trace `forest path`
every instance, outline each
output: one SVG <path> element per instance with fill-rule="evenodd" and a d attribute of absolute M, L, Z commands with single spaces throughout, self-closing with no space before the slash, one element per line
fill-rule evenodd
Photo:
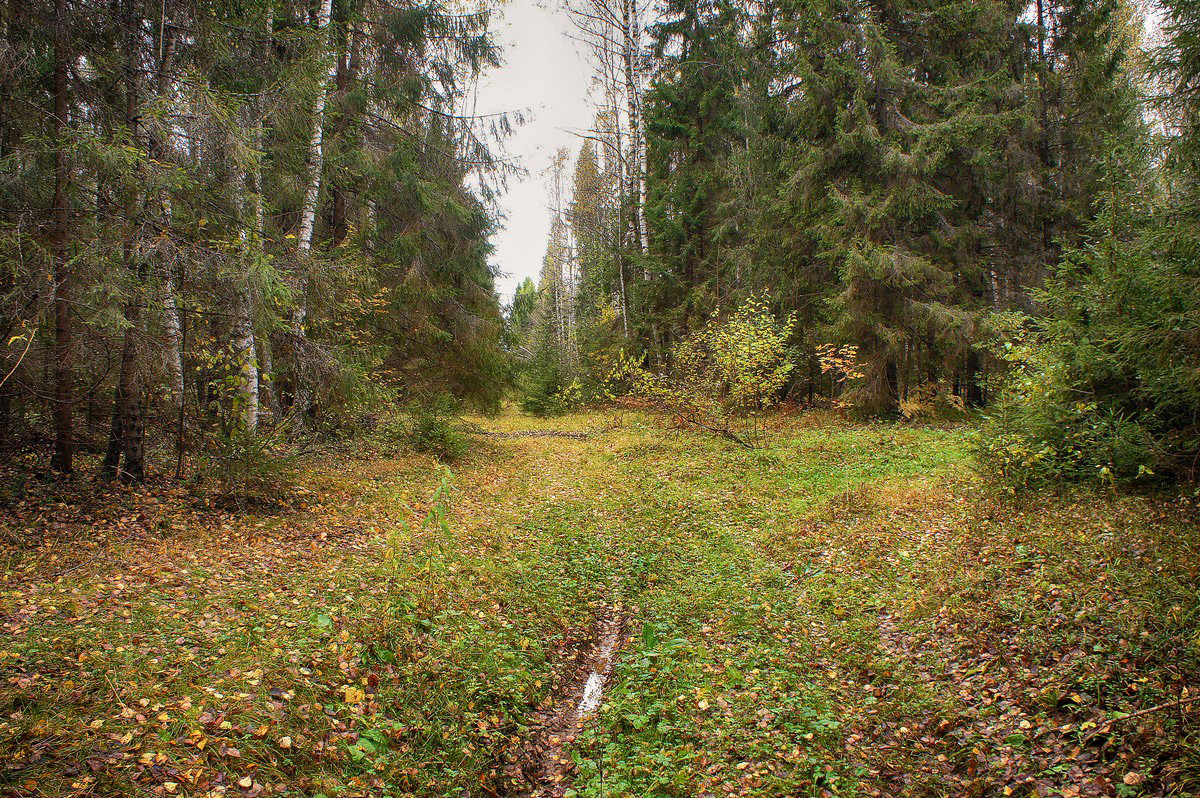
<path fill-rule="evenodd" d="M 17 796 L 86 794 L 376 796 L 862 795 L 971 794 L 1002 784 L 1019 794 L 1109 794 L 1108 784 L 1166 778 L 1200 788 L 1176 762 L 1187 713 L 1149 714 L 1138 735 L 1079 739 L 1080 730 L 1102 728 L 1112 707 L 1138 711 L 1200 689 L 1191 652 L 1196 527 L 1139 498 L 1051 497 L 1030 506 L 989 495 L 963 467 L 966 429 L 776 419 L 767 447 L 751 452 L 710 435 L 667 429 L 655 415 L 604 411 L 540 420 L 513 413 L 471 421 L 487 432 L 448 472 L 427 456 L 360 448 L 310 464 L 268 504 L 236 511 L 171 482 L 64 502 L 60 492 L 31 493 L 2 520 L 24 547 L 6 554 L 0 594 L 0 794 Z"/>
<path fill-rule="evenodd" d="M 1195 586 L 1143 592 L 1132 585 L 1181 557 L 1198 529 L 1182 515 L 1170 521 L 1136 500 L 1116 502 L 1087 496 L 1022 505 L 988 493 L 965 465 L 965 429 L 777 420 L 764 449 L 748 451 L 713 436 L 665 429 L 657 418 L 634 414 L 581 414 L 541 422 L 513 415 L 489 423 L 501 447 L 519 446 L 554 485 L 575 485 L 568 498 L 535 491 L 521 527 L 538 539 L 554 541 L 559 574 L 592 598 L 585 627 L 592 633 L 548 694 L 556 712 L 534 714 L 532 778 L 512 782 L 513 794 L 549 796 L 720 796 L 989 794 L 1098 796 L 1148 781 L 1147 770 L 1180 778 L 1172 732 L 1131 739 L 1120 757 L 1102 749 L 1104 734 L 1078 744 L 1083 731 L 1112 721 L 1102 703 L 1145 706 L 1118 688 L 1101 700 L 1098 685 L 1127 681 L 1128 654 L 1120 652 L 1147 617 L 1162 617 L 1171 601 L 1200 606 Z M 1141 652 L 1142 676 L 1177 698 L 1191 694 L 1171 685 L 1177 656 L 1179 641 L 1192 634 L 1181 624 Z M 596 714 L 579 721 L 577 706 L 596 661 L 606 659 L 595 641 L 616 612 L 622 628 Z M 1118 599 L 1113 575 L 1125 569 L 1131 593 Z M 1147 703 L 1172 709 L 1161 694 L 1151 691 Z M 1125 606 L 1123 618 L 1096 612 Z M 1136 561 L 1155 550 L 1154 562 Z M 587 431 L 586 439 L 560 435 Z"/>
<path fill-rule="evenodd" d="M 580 721 L 578 705 L 605 649 L 590 642 L 553 683 L 550 704 L 536 716 L 541 726 L 521 750 L 525 784 L 512 787 L 524 795 L 655 794 L 685 787 L 694 794 L 726 792 L 729 785 L 747 784 L 777 795 L 812 786 L 812 763 L 821 759 L 816 735 L 827 738 L 838 725 L 826 674 L 829 656 L 815 636 L 821 620 L 796 600 L 801 588 L 789 557 L 778 557 L 772 541 L 792 535 L 800 521 L 861 496 L 863 484 L 949 467 L 957 456 L 952 446 L 930 447 L 925 437 L 953 440 L 943 432 L 876 441 L 874 429 L 810 430 L 767 451 L 748 452 L 713 437 L 661 429 L 654 419 L 631 414 L 596 418 L 580 416 L 542 421 L 510 416 L 483 424 L 499 447 L 518 449 L 541 469 L 537 481 L 545 483 L 522 526 L 537 538 L 558 540 L 558 563 L 588 591 L 602 590 L 594 600 L 601 628 L 619 612 L 624 636 L 605 682 L 600 714 Z"/>

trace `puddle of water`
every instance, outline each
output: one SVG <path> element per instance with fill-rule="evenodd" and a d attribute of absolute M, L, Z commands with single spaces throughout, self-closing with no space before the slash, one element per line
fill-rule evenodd
<path fill-rule="evenodd" d="M 613 655 L 620 638 L 620 621 L 615 616 L 603 625 L 600 642 L 593 661 L 593 668 L 586 681 L 576 712 L 576 723 L 591 715 L 599 708 L 603 695 L 603 690 L 607 675 L 612 666 Z"/>
<path fill-rule="evenodd" d="M 600 674 L 593 671 L 586 681 L 582 697 L 577 708 L 576 714 L 581 719 L 594 713 L 599 707 L 602 699 L 604 677 Z"/>
<path fill-rule="evenodd" d="M 597 713 L 602 703 L 604 690 L 612 669 L 616 651 L 621 639 L 622 619 L 619 604 L 600 622 L 596 644 L 591 654 L 586 680 L 582 685 L 577 681 L 563 691 L 568 696 L 579 696 L 577 703 L 563 702 L 552 716 L 546 717 L 541 735 L 533 744 L 533 750 L 538 752 L 541 763 L 528 795 L 544 798 L 562 798 L 570 785 L 571 759 L 564 754 L 565 747 L 572 742 L 588 720 Z"/>

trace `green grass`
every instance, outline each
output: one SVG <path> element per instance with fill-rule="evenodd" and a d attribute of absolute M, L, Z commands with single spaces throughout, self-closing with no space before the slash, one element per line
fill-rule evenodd
<path fill-rule="evenodd" d="M 481 438 L 438 493 L 442 472 L 429 457 L 368 457 L 327 464 L 306 474 L 293 509 L 279 516 L 224 514 L 164 491 L 128 494 L 98 507 L 79 505 L 13 515 L 8 525 L 47 533 L 43 545 L 8 557 L 0 599 L 6 637 L 0 655 L 0 795 L 484 795 L 528 791 L 517 765 L 537 714 L 572 673 L 574 653 L 588 644 L 603 606 L 618 606 L 627 630 L 600 713 L 570 749 L 575 796 L 1056 794 L 1191 795 L 1200 791 L 1199 727 L 1184 705 L 1104 726 L 1122 713 L 1169 703 L 1200 687 L 1196 531 L 1187 509 L 1164 500 L 1084 494 L 1011 498 L 988 489 L 968 468 L 965 428 L 851 424 L 828 418 L 781 420 L 766 448 L 751 452 L 705 434 L 671 430 L 644 414 L 599 412 L 542 421 L 515 414 L 475 422 L 503 436 Z M 102 541 L 94 560 L 63 559 L 88 538 Z M 586 438 L 526 435 L 549 430 L 588 434 Z"/>

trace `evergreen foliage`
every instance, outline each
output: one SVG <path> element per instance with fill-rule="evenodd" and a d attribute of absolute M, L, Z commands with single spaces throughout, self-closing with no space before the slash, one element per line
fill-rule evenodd
<path fill-rule="evenodd" d="M 107 449 L 103 471 L 135 481 L 144 477 L 146 440 L 172 441 L 194 450 L 211 433 L 252 436 L 261 424 L 340 431 L 378 403 L 449 391 L 488 410 L 497 407 L 508 370 L 490 260 L 491 201 L 503 170 L 489 149 L 509 129 L 506 117 L 485 124 L 460 112 L 480 72 L 498 63 L 486 9 L 468 13 L 441 4 L 408 5 L 349 0 L 192 3 L 128 0 L 106 3 L 56 1 L 0 5 L 4 43 L 0 100 L 0 330 L 7 345 L 0 395 L 0 439 L 6 447 L 35 441 L 48 423 L 53 431 L 56 467 L 70 472 L 75 449 Z"/>
<path fill-rule="evenodd" d="M 1195 477 L 1200 453 L 1200 348 L 1196 347 L 1200 328 L 1200 242 L 1197 238 L 1196 96 L 1188 81 L 1195 82 L 1195 31 L 1200 29 L 1200 5 L 1173 2 L 1167 6 L 1166 42 L 1156 53 L 1155 71 L 1164 89 L 1162 112 L 1177 127 L 1167 138 L 1164 159 L 1142 126 L 1109 122 L 1101 153 L 1092 168 L 1097 172 L 1094 212 L 1078 245 L 1068 247 L 1041 294 L 1047 312 L 1029 322 L 1033 331 L 1010 352 L 1016 363 L 1008 393 L 978 441 L 988 463 L 1017 484 L 1063 478 L 1141 483 L 1161 477 Z M 1108 90 L 1117 97 L 1129 98 L 1131 91 Z"/>
<path fill-rule="evenodd" d="M 1162 46 L 1148 51 L 1139 10 L 1123 0 L 1011 3 L 1000 0 L 812 0 L 743 5 L 709 0 L 662 5 L 640 63 L 650 78 L 643 100 L 644 148 L 583 145 L 576 159 L 570 212 L 557 215 L 541 289 L 541 335 L 526 332 L 541 368 L 538 393 L 550 397 L 577 378 L 586 393 L 612 362 L 646 364 L 665 378 L 678 369 L 677 343 L 702 340 L 713 313 L 728 318 L 752 296 L 770 294 L 770 313 L 789 322 L 787 396 L 811 402 L 823 394 L 864 414 L 916 418 L 991 405 L 982 447 L 995 467 L 1015 477 L 1140 479 L 1195 470 L 1197 433 L 1197 220 L 1197 5 L 1189 0 L 1167 2 Z M 630 190 L 612 192 L 626 172 L 606 167 L 610 155 L 626 163 L 644 150 L 646 250 L 629 234 Z M 826 369 L 829 352 L 853 351 L 852 379 L 833 380 Z M 636 129 L 602 114 L 596 124 L 598 143 L 606 130 Z"/>

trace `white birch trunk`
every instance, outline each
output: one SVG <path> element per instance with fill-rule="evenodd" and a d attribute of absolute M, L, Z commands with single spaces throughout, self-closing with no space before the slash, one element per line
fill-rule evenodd
<path fill-rule="evenodd" d="M 259 413 L 258 365 L 255 338 L 253 332 L 251 292 L 248 285 L 244 288 L 235 331 L 235 346 L 238 353 L 241 378 L 240 391 L 243 403 L 243 423 L 246 431 L 252 433 L 256 431 Z"/>
<path fill-rule="evenodd" d="M 241 378 L 239 389 L 243 405 L 242 409 L 244 429 L 250 433 L 256 432 L 261 408 L 257 345 L 254 328 L 254 321 L 256 301 L 249 267 L 237 287 L 238 291 L 237 315 L 234 326 L 235 344 Z M 253 105 L 254 129 L 252 140 L 254 151 L 253 163 L 243 190 L 244 201 L 241 235 L 247 259 L 247 266 L 252 266 L 262 255 L 262 244 L 265 232 L 265 211 L 262 193 L 262 155 L 264 140 L 265 99 L 261 95 Z M 268 7 L 265 20 L 267 41 L 273 35 L 273 15 Z"/>
<path fill-rule="evenodd" d="M 181 318 L 177 300 L 178 287 L 172 274 L 168 273 L 164 277 L 162 302 L 164 310 L 164 322 L 167 338 L 167 363 L 172 379 L 173 402 L 176 409 L 181 408 L 183 403 L 184 377 L 181 346 L 182 342 L 182 333 Z"/>
<path fill-rule="evenodd" d="M 300 341 L 306 337 L 307 301 L 309 258 L 313 244 L 315 221 L 322 179 L 324 156 L 324 119 L 328 92 L 336 76 L 337 60 L 331 56 L 329 31 L 332 12 L 332 0 L 322 0 L 317 20 L 318 43 L 327 66 L 314 98 L 311 116 L 311 129 L 306 166 L 306 187 L 297 236 L 298 278 L 296 305 L 292 312 L 291 325 L 293 333 Z M 301 413 L 307 412 L 310 396 L 297 367 L 295 394 L 296 409 Z"/>
<path fill-rule="evenodd" d="M 258 367 L 253 322 L 255 301 L 251 277 L 248 268 L 237 282 L 237 314 L 234 321 L 235 348 L 241 380 L 238 389 L 242 402 L 242 417 L 244 429 L 252 434 L 257 428 L 259 409 Z M 244 186 L 243 220 L 240 235 L 243 245 L 243 256 L 248 267 L 259 257 L 261 250 L 261 229 L 248 232 L 246 218 L 252 218 L 256 227 L 263 215 L 260 189 L 261 173 L 257 162 L 249 174 L 249 186 Z M 256 126 L 254 139 L 256 150 L 261 147 L 262 127 L 260 119 Z"/>
<path fill-rule="evenodd" d="M 633 198 L 635 218 L 637 222 L 639 250 L 643 256 L 648 254 L 648 233 L 645 216 L 645 190 L 643 144 L 644 140 L 641 111 L 640 44 L 640 23 L 636 0 L 621 0 L 622 20 L 622 59 L 624 68 L 626 101 L 630 135 L 630 155 L 627 163 L 629 182 Z M 643 279 L 649 277 L 643 260 Z"/>
<path fill-rule="evenodd" d="M 322 0 L 317 22 L 320 44 L 324 51 L 323 56 L 328 65 L 313 101 L 311 116 L 311 128 L 306 165 L 306 187 L 297 239 L 297 251 L 301 258 L 300 293 L 297 310 L 293 315 L 293 328 L 302 336 L 306 314 L 306 302 L 304 293 L 307 286 L 306 259 L 312 248 L 315 228 L 315 220 L 322 179 L 324 155 L 324 120 L 328 91 L 336 75 L 337 63 L 329 51 L 329 28 L 332 10 L 332 0 Z"/>

